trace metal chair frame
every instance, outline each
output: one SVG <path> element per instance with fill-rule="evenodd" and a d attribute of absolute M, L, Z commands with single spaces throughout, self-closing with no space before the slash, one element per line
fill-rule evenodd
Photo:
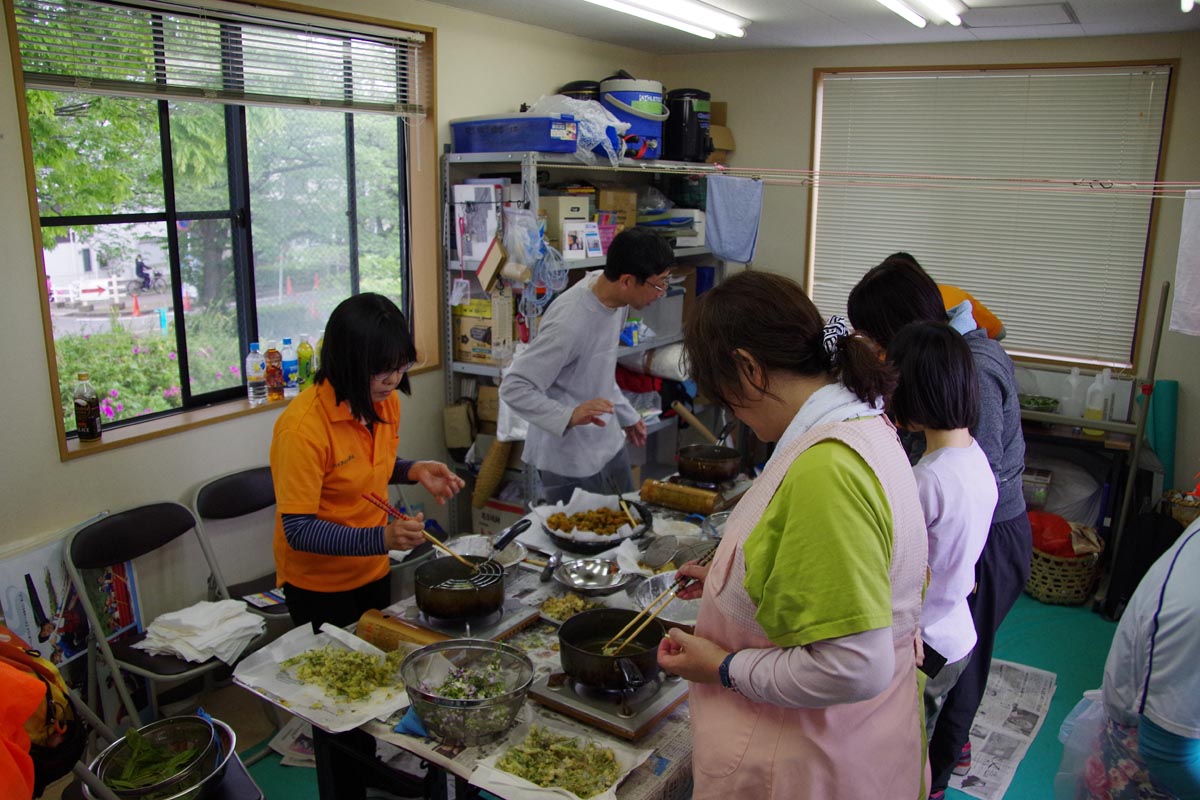
<path fill-rule="evenodd" d="M 68 537 L 64 552 L 66 569 L 77 589 L 82 607 L 89 624 L 89 685 L 94 674 L 94 654 L 97 650 L 112 672 L 116 689 L 131 721 L 141 721 L 128 686 L 122 676 L 122 670 L 142 677 L 150 682 L 149 693 L 153 717 L 158 718 L 158 704 L 154 684 L 159 681 L 176 683 L 208 675 L 225 664 L 215 658 L 177 672 L 163 673 L 117 658 L 110 643 L 104 635 L 99 615 L 86 592 L 82 570 L 107 568 L 148 554 L 192 531 L 197 537 L 221 598 L 229 598 L 216 562 L 210 556 L 211 550 L 206 546 L 197 521 L 191 510 L 179 503 L 163 502 L 136 507 L 109 515 L 73 530 Z M 156 656 L 167 660 L 171 656 Z M 174 661 L 185 664 L 180 658 Z"/>
<path fill-rule="evenodd" d="M 198 531 L 201 544 L 212 570 L 211 591 L 219 596 L 223 587 L 225 597 L 230 597 L 231 593 L 204 525 L 206 521 L 235 519 L 276 505 L 273 483 L 268 465 L 231 471 L 200 484 L 192 496 L 191 508 L 198 522 Z M 273 620 L 289 620 L 286 604 L 263 609 L 248 603 L 249 610 L 263 617 L 269 622 Z M 241 584 L 261 582 L 262 577 Z"/>

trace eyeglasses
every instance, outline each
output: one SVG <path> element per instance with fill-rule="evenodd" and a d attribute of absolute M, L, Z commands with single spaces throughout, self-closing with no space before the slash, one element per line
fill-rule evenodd
<path fill-rule="evenodd" d="M 669 282 L 665 280 L 663 284 L 656 283 L 650 280 L 647 280 L 643 283 L 655 289 L 660 296 L 665 296 L 669 289 Z"/>
<path fill-rule="evenodd" d="M 397 368 L 383 372 L 374 374 L 372 378 L 373 381 L 381 383 L 386 381 L 398 372 L 403 376 L 415 365 L 412 361 Z"/>

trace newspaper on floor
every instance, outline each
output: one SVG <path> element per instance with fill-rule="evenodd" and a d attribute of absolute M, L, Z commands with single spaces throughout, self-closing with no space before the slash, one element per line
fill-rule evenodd
<path fill-rule="evenodd" d="M 984 696 L 971 728 L 972 764 L 967 775 L 952 777 L 949 785 L 981 800 L 1002 800 L 1022 759 L 1037 735 L 1047 714 L 1056 685 L 1056 674 L 1024 665 L 993 659 Z"/>
<path fill-rule="evenodd" d="M 270 740 L 269 747 L 282 756 L 281 764 L 287 766 L 316 767 L 316 762 L 313 741 L 312 725 L 299 717 L 294 717 Z"/>

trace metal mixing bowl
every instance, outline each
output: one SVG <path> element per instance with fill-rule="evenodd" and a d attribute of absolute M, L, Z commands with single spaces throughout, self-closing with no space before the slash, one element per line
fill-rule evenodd
<path fill-rule="evenodd" d="M 615 593 L 625 586 L 635 575 L 622 573 L 616 561 L 604 559 L 580 559 L 565 562 L 554 570 L 553 577 L 562 585 L 571 590 L 585 595 L 600 596 Z"/>
<path fill-rule="evenodd" d="M 645 580 L 632 591 L 631 598 L 637 610 L 644 609 L 676 580 L 676 573 L 661 573 Z M 676 597 L 672 599 L 658 617 L 661 621 L 691 627 L 695 625 L 698 616 L 700 600 L 683 600 Z"/>
<path fill-rule="evenodd" d="M 197 748 L 196 755 L 176 770 L 174 774 L 160 781 L 133 789 L 119 789 L 111 786 L 111 781 L 118 776 L 130 757 L 131 751 L 128 740 L 122 737 L 105 749 L 92 763 L 90 769 L 119 797 L 140 800 L 186 800 L 199 796 L 203 788 L 216 773 L 223 773 L 226 761 L 232 749 L 232 731 L 228 732 L 230 740 L 229 747 L 225 746 L 223 724 L 196 716 L 176 716 L 157 721 L 138 729 L 139 734 L 156 746 L 178 752 L 191 748 Z"/>
<path fill-rule="evenodd" d="M 414 709 L 432 738 L 447 744 L 473 746 L 494 741 L 503 737 L 516 720 L 534 676 L 533 664 L 523 652 L 503 643 L 473 639 L 455 639 L 428 645 L 410 653 L 400 665 L 401 676 Z M 461 670 L 469 675 L 492 667 L 503 686 L 502 694 L 481 699 L 458 699 L 439 696 L 437 692 L 454 670 Z"/>

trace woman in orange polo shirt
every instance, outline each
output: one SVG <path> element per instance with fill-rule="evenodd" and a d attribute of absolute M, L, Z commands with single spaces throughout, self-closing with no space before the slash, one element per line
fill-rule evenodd
<path fill-rule="evenodd" d="M 417 357 L 405 315 L 385 296 L 366 293 L 347 298 L 336 307 L 327 323 L 315 384 L 293 399 L 275 423 L 270 462 L 277 503 L 274 549 L 278 584 L 284 587 L 290 614 L 295 624 L 311 623 L 317 629 L 324 621 L 346 627 L 368 609 L 385 607 L 391 602 L 388 550 L 410 550 L 423 542 L 423 516 L 389 521 L 386 514 L 362 498 L 366 492 L 386 496 L 388 483 L 420 483 L 442 504 L 461 489 L 464 482 L 445 465 L 434 461 L 408 461 L 397 457 L 400 405 L 397 390 L 410 394 L 407 372 Z"/>

